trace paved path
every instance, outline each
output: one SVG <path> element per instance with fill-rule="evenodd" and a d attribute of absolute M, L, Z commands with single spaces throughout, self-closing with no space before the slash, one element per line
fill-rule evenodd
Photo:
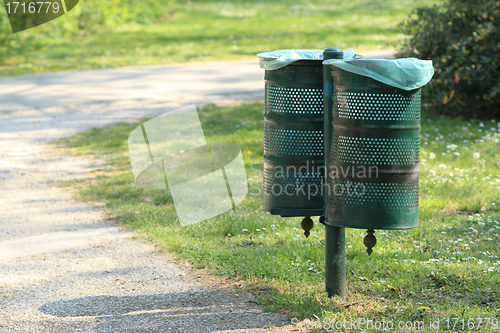
<path fill-rule="evenodd" d="M 227 95 L 245 92 L 263 93 L 263 81 L 264 71 L 259 68 L 257 60 L 243 60 L 245 61 L 215 62 L 162 66 L 128 67 L 113 69 L 38 75 L 21 76 L 10 78 L 0 78 L 0 111 L 4 111 L 75 104 L 87 104 L 125 100 L 170 101 L 177 101 L 184 100 L 189 104 L 191 100 L 198 101 L 206 99 L 213 100 L 224 100 Z M 394 51 L 383 51 L 361 52 L 365 58 L 393 58 Z"/>
<path fill-rule="evenodd" d="M 0 111 L 57 106 L 70 104 L 77 105 L 125 100 L 148 101 L 178 101 L 183 98 L 188 104 L 192 100 L 198 100 L 216 95 L 225 95 L 243 92 L 262 92 L 264 71 L 259 68 L 257 61 L 252 61 L 213 62 L 166 66 L 126 67 L 122 68 L 69 73 L 21 76 L 17 77 L 0 79 Z"/>
<path fill-rule="evenodd" d="M 270 325 L 282 328 L 273 331 L 292 331 L 283 315 L 268 313 L 254 303 L 256 297 L 243 291 L 231 292 L 199 281 L 164 256 L 156 253 L 150 246 L 132 239 L 133 234 L 101 218 L 102 206 L 92 206 L 73 200 L 71 193 L 50 185 L 50 181 L 69 180 L 84 177 L 90 170 L 107 167 L 101 161 L 65 157 L 50 149 L 50 141 L 72 135 L 90 128 L 157 115 L 185 105 L 255 100 L 263 97 L 263 73 L 255 60 L 168 66 L 156 66 L 8 78 L 0 79 L 0 332 L 241 332 L 257 332 L 259 327 Z"/>

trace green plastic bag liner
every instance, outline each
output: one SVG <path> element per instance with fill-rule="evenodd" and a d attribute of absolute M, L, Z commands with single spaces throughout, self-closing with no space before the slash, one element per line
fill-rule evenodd
<path fill-rule="evenodd" d="M 408 91 L 420 88 L 428 83 L 431 79 L 434 73 L 433 65 L 431 60 L 422 60 L 414 58 L 405 58 L 392 60 L 384 59 L 345 59 L 343 60 L 333 59 L 324 61 L 323 64 L 328 64 L 339 68 L 348 72 L 371 78 L 382 83 Z"/>
<path fill-rule="evenodd" d="M 266 70 L 275 70 L 286 66 L 299 60 L 323 60 L 323 50 L 295 50 L 291 49 L 289 50 L 279 50 L 270 52 L 260 53 L 258 54 L 260 67 Z M 344 59 L 358 59 L 363 57 L 355 53 L 353 49 L 350 48 L 343 51 L 344 55 Z"/>

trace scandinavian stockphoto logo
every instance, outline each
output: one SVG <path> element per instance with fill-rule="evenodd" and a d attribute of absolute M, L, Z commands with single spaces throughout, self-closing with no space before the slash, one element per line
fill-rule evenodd
<path fill-rule="evenodd" d="M 48 1 L 14 0 L 3 0 L 13 33 L 29 29 L 36 26 L 46 23 L 59 17 L 70 11 L 72 9 L 78 4 L 79 0 L 52 0 Z"/>
<path fill-rule="evenodd" d="M 183 108 L 171 111 L 151 119 L 135 129 L 130 134 L 128 139 L 129 153 L 135 181 L 138 186 L 150 189 L 167 189 L 167 184 L 170 191 L 179 220 L 182 226 L 200 222 L 228 211 L 245 199 L 248 193 L 247 177 L 242 154 L 239 146 L 235 144 L 226 142 L 212 142 L 208 145 L 206 141 L 195 105 L 191 105 Z"/>

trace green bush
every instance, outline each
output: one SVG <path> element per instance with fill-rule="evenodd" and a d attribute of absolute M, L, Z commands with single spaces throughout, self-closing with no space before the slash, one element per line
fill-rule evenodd
<path fill-rule="evenodd" d="M 36 47 L 36 42 L 35 37 L 31 34 L 14 34 L 11 29 L 7 13 L 0 10 L 0 62 L 2 62 L 8 57 L 13 54 L 16 54 L 22 51 L 24 45 L 28 44 L 32 47 Z"/>
<path fill-rule="evenodd" d="M 174 0 L 99 0 L 80 0 L 77 6 L 64 16 L 49 23 L 36 28 L 33 30 L 44 35 L 62 36 L 70 36 L 100 33 L 117 29 L 123 26 L 134 24 L 145 25 L 161 21 L 172 15 L 174 7 Z"/>
<path fill-rule="evenodd" d="M 145 25 L 165 20 L 173 14 L 175 4 L 174 0 L 80 0 L 77 6 L 63 16 L 45 24 L 14 34 L 11 29 L 5 9 L 0 11 L 0 62 L 14 55 L 20 55 L 25 50 L 39 47 L 44 44 L 44 37 L 71 37 L 99 33 L 114 30 L 123 26 L 138 24 Z"/>
<path fill-rule="evenodd" d="M 65 29 L 66 32 L 77 33 L 92 33 L 115 29 L 123 25 L 137 24 L 141 24 L 145 25 L 161 21 L 169 17 L 173 12 L 174 0 L 168 0 L 83 0 L 72 10 L 66 15 L 69 15 L 65 22 L 70 23 Z"/>
<path fill-rule="evenodd" d="M 500 1 L 490 0 L 449 0 L 441 6 L 416 8 L 403 24 L 404 33 L 410 36 L 397 56 L 414 57 L 433 60 L 435 75 L 426 90 L 426 95 L 439 112 L 451 115 L 462 115 L 466 117 L 500 117 Z"/>

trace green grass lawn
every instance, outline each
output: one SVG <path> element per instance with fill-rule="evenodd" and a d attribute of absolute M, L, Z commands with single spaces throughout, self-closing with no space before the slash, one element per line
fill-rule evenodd
<path fill-rule="evenodd" d="M 108 217 L 136 231 L 143 237 L 180 257 L 187 258 L 197 267 L 205 267 L 214 274 L 238 277 L 246 281 L 247 286 L 262 291 L 258 301 L 274 311 L 284 311 L 292 318 L 324 322 L 355 319 L 391 320 L 394 324 L 423 321 L 427 328 L 420 332 L 436 332 L 428 328 L 429 321 L 440 320 L 441 329 L 461 330 L 463 320 L 465 331 L 486 331 L 484 320 L 478 330 L 479 318 L 494 318 L 489 327 L 500 318 L 500 202 L 500 123 L 493 121 L 463 120 L 424 114 L 422 119 L 420 193 L 420 224 L 418 228 L 406 231 L 377 231 L 378 242 L 371 257 L 367 256 L 362 240 L 365 230 L 346 229 L 346 250 L 348 295 L 346 299 L 328 298 L 324 290 L 324 227 L 316 222 L 309 238 L 304 237 L 300 228 L 300 218 L 283 218 L 270 215 L 262 209 L 263 102 L 223 107 L 207 106 L 198 111 L 208 141 L 225 141 L 239 144 L 244 154 L 250 191 L 248 198 L 234 209 L 210 220 L 180 228 L 170 194 L 166 191 L 141 189 L 134 184 L 128 156 L 127 137 L 138 124 L 118 124 L 111 127 L 96 129 L 56 142 L 62 151 L 77 155 L 95 156 L 97 164 L 106 161 L 109 165 L 92 173 L 90 179 L 61 184 L 76 189 L 76 194 L 82 201 L 106 203 Z M 353 302 L 352 306 L 346 308 L 340 305 Z"/>
<path fill-rule="evenodd" d="M 167 22 L 149 25 L 126 25 L 112 32 L 97 34 L 74 38 L 47 37 L 40 40 L 41 47 L 37 49 L 24 48 L 23 52 L 16 53 L 0 64 L 0 75 L 11 75 L 117 67 L 122 66 L 164 64 L 200 61 L 252 58 L 259 52 L 294 48 L 323 49 L 328 46 L 351 47 L 358 51 L 394 48 L 396 42 L 403 37 L 398 24 L 418 5 L 427 5 L 439 2 L 438 0 L 380 0 L 376 1 L 362 0 L 345 0 L 330 2 L 316 0 L 306 1 L 270 1 L 266 0 L 244 1 L 212 1 L 194 0 L 177 3 L 174 15 Z M 47 26 L 34 28 L 21 34 L 37 33 L 37 29 L 50 29 L 50 22 Z M 74 20 L 70 12 L 57 20 Z M 84 0 L 77 6 L 85 6 Z"/>

